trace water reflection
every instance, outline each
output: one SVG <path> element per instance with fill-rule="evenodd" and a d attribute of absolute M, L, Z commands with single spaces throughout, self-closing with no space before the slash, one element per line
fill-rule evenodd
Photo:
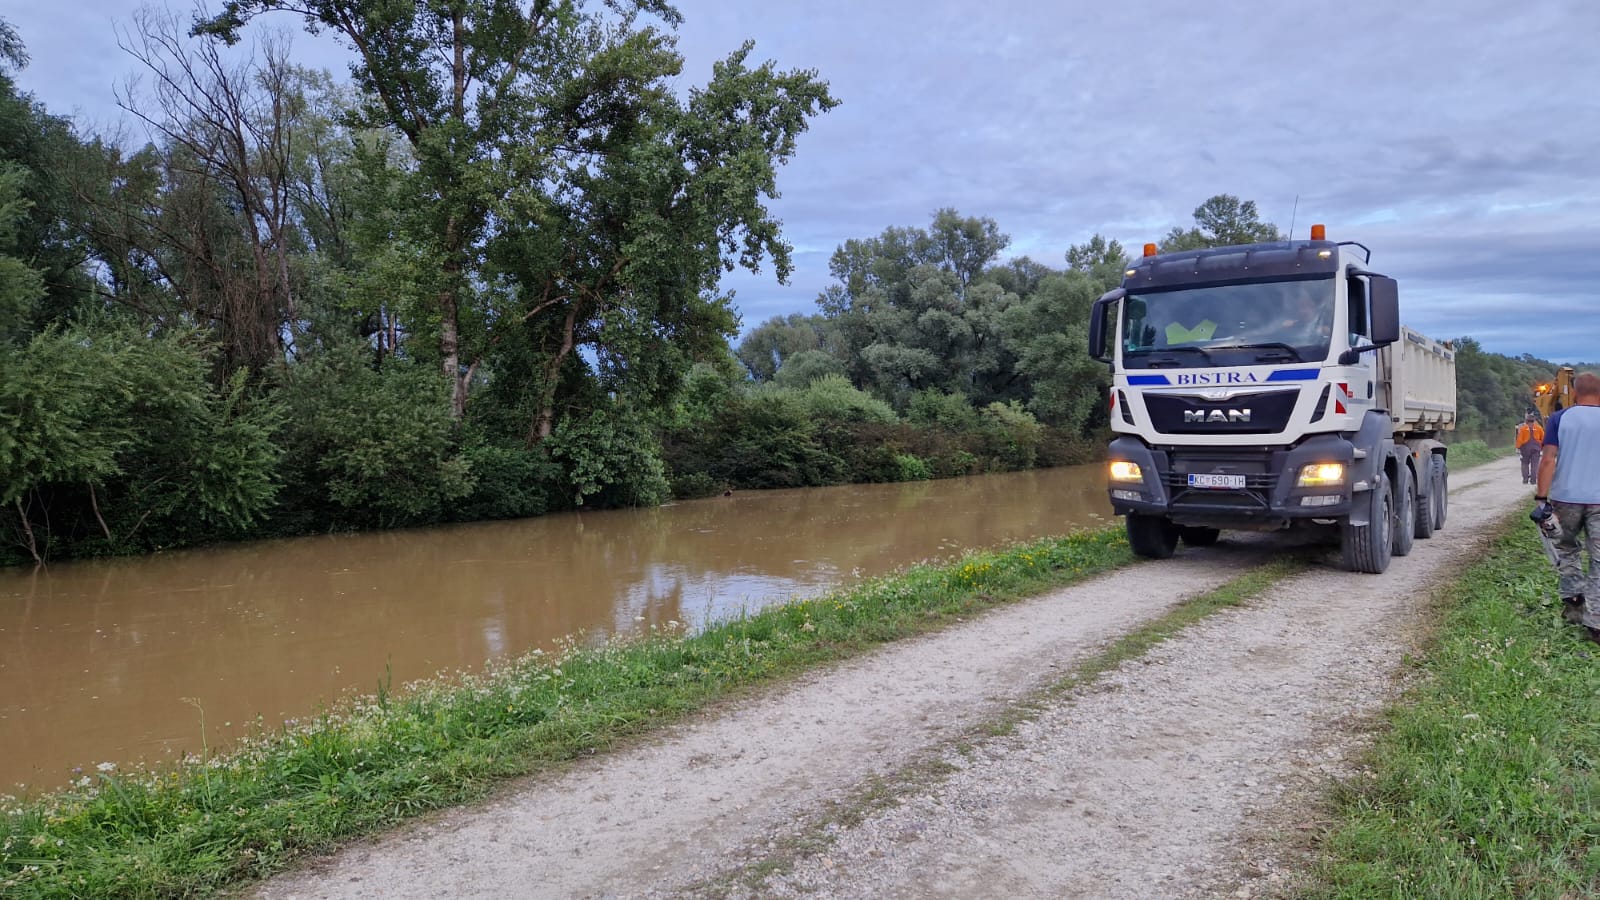
<path fill-rule="evenodd" d="M 677 621 L 692 625 L 927 558 L 1060 532 L 1110 517 L 1100 467 L 1092 466 L 921 483 L 744 493 L 646 510 L 592 512 L 422 530 L 303 538 L 128 559 L 60 564 L 42 572 L 0 570 L 0 784 L 59 784 L 72 768 L 200 749 L 202 708 L 212 745 L 259 715 L 268 724 L 308 715 L 346 690 L 372 691 L 389 665 L 396 683 L 532 649 L 579 632 L 597 638 Z"/>

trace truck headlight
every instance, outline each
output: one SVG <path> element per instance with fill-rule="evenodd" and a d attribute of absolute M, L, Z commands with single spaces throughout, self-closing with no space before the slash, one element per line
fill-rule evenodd
<path fill-rule="evenodd" d="M 1322 487 L 1343 484 L 1345 479 L 1345 466 L 1341 463 L 1317 463 L 1303 466 L 1297 479 L 1296 485 L 1301 488 Z"/>
<path fill-rule="evenodd" d="M 1110 462 L 1109 468 L 1110 480 L 1120 482 L 1142 482 L 1142 472 L 1139 464 L 1127 461 L 1118 460 Z"/>

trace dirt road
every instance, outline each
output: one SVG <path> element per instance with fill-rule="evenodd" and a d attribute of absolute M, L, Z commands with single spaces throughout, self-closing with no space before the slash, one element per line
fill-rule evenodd
<path fill-rule="evenodd" d="M 532 779 L 483 807 L 448 814 L 340 853 L 256 889 L 262 898 L 777 896 L 840 897 L 1142 897 L 1253 893 L 1281 882 L 1272 833 L 1295 825 L 1295 799 L 1343 767 L 1361 736 L 1356 724 L 1394 698 L 1397 670 L 1419 626 L 1428 587 L 1458 572 L 1477 553 L 1487 529 L 1530 495 L 1510 459 L 1454 474 L 1448 527 L 1377 577 L 1340 572 L 1332 551 L 1325 564 L 1281 582 L 1251 604 L 1213 616 L 1002 737 L 968 743 L 969 733 L 1121 633 L 1269 557 L 1272 540 L 1231 540 L 1160 563 L 1142 563 L 815 674 L 674 729 L 647 745 L 584 763 L 562 775 Z M 900 785 L 890 799 L 848 826 L 824 824 L 831 804 L 861 809 L 880 777 L 934 761 L 943 773 Z M 797 844 L 811 849 L 763 880 L 758 873 Z"/>

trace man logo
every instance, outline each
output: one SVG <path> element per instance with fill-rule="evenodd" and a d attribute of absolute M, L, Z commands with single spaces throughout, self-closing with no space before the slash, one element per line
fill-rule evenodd
<path fill-rule="evenodd" d="M 1203 423 L 1207 424 L 1224 423 L 1249 423 L 1251 419 L 1251 408 L 1239 409 L 1184 410 L 1183 415 L 1184 423 Z"/>

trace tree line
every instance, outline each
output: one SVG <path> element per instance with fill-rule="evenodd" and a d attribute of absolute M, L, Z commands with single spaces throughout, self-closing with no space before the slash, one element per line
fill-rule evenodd
<path fill-rule="evenodd" d="M 752 62 L 749 43 L 728 53 L 705 84 L 680 90 L 675 9 L 663 0 L 401 3 L 360 0 L 231 0 L 209 19 L 143 11 L 121 37 L 138 76 L 116 99 L 149 140 L 82 132 L 18 89 L 12 75 L 29 61 L 22 36 L 0 19 L 0 563 L 146 551 L 212 540 L 534 515 L 579 507 L 641 505 L 741 488 L 915 479 L 1084 461 L 1101 446 L 1107 371 L 1085 355 L 1088 304 L 1120 277 L 1123 247 L 1099 235 L 1067 251 L 1062 268 L 1003 255 L 1010 241 L 993 220 L 941 209 L 926 227 L 896 227 L 839 246 L 817 312 L 765 321 L 735 345 L 740 323 L 720 277 L 735 266 L 788 279 L 792 254 L 768 205 L 800 133 L 838 103 L 815 71 Z M 354 54 L 349 83 L 294 64 L 282 39 L 262 38 L 248 54 L 228 49 L 255 19 L 278 19 L 337 36 Z M 1276 237 L 1250 202 L 1219 194 L 1162 242 L 1172 248 Z"/>

